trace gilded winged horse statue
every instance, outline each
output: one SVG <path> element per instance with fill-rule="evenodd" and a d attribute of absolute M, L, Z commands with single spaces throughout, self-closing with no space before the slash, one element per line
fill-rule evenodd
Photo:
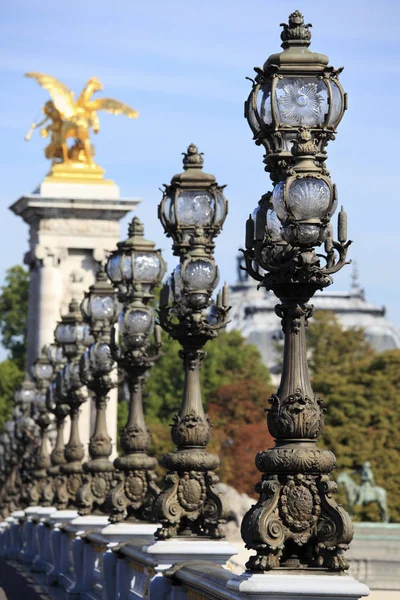
<path fill-rule="evenodd" d="M 122 102 L 108 98 L 102 98 L 92 99 L 93 94 L 104 89 L 99 79 L 94 77 L 89 80 L 76 101 L 74 97 L 74 93 L 65 85 L 53 77 L 42 73 L 28 72 L 26 76 L 34 79 L 45 89 L 50 93 L 51 100 L 47 101 L 43 107 L 44 119 L 38 123 L 33 123 L 25 138 L 29 140 L 34 130 L 46 124 L 40 132 L 42 137 L 46 138 L 51 135 L 51 141 L 45 149 L 46 158 L 51 159 L 54 165 L 62 163 L 68 164 L 79 163 L 89 167 L 94 165 L 93 160 L 94 150 L 90 140 L 90 130 L 97 134 L 99 131 L 100 125 L 97 111 L 104 110 L 115 115 L 123 114 L 129 118 L 136 119 L 139 113 Z M 75 139 L 75 144 L 68 148 L 67 141 L 70 137 Z"/>

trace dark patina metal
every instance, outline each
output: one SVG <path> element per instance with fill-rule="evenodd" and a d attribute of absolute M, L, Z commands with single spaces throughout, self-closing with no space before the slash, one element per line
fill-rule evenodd
<path fill-rule="evenodd" d="M 163 456 L 161 463 L 168 471 L 164 481 L 164 490 L 157 499 L 154 506 L 154 518 L 162 524 L 156 535 L 161 539 L 179 535 L 196 536 L 223 537 L 219 525 L 227 517 L 227 508 L 215 485 L 218 481 L 215 471 L 219 464 L 218 456 L 207 452 L 206 448 L 211 436 L 210 421 L 203 408 L 200 381 L 201 364 L 205 356 L 204 346 L 211 339 L 217 336 L 219 331 L 227 323 L 228 303 L 227 285 L 218 295 L 217 303 L 207 312 L 216 283 L 215 279 L 202 290 L 191 281 L 189 275 L 198 266 L 208 268 L 211 274 L 217 269 L 213 255 L 214 244 L 213 239 L 220 231 L 226 215 L 226 201 L 213 176 L 202 172 L 203 158 L 193 143 L 184 155 L 184 173 L 174 176 L 164 195 L 159 208 L 159 215 L 167 235 L 172 237 L 174 253 L 180 257 L 180 264 L 171 276 L 171 283 L 164 286 L 160 297 L 159 320 L 162 328 L 182 345 L 180 353 L 185 373 L 184 390 L 180 412 L 173 419 L 171 437 L 177 448 L 176 452 Z M 205 202 L 206 209 L 201 224 L 180 219 L 178 203 L 183 192 L 198 194 L 198 203 Z M 217 219 L 217 209 L 207 221 L 208 208 L 215 206 L 218 200 L 222 209 Z"/>
<path fill-rule="evenodd" d="M 267 289 L 273 291 L 280 301 L 276 308 L 277 315 L 281 318 L 285 341 L 282 375 L 278 391 L 270 398 L 267 419 L 269 429 L 276 441 L 275 447 L 259 453 L 256 458 L 257 467 L 263 475 L 256 488 L 261 497 L 245 516 L 242 525 L 242 535 L 247 547 L 256 551 L 247 564 L 250 571 L 266 571 L 273 568 L 343 570 L 349 568 L 344 553 L 352 538 L 353 530 L 350 518 L 333 497 L 338 485 L 329 479 L 336 462 L 332 452 L 318 448 L 317 441 L 324 424 L 323 400 L 312 390 L 307 361 L 306 336 L 307 323 L 313 310 L 310 300 L 317 290 L 321 290 L 332 283 L 332 275 L 345 264 L 348 245 L 346 227 L 347 217 L 343 210 L 339 214 L 338 241 L 334 240 L 330 220 L 336 204 L 336 192 L 325 166 L 327 142 L 332 139 L 346 105 L 344 95 L 337 78 L 339 72 L 328 66 L 328 57 L 308 51 L 311 33 L 301 14 L 297 11 L 290 16 L 282 34 L 284 52 L 271 56 L 257 74 L 246 108 L 246 114 L 257 142 L 266 147 L 265 165 L 275 185 L 274 192 L 265 194 L 260 202 L 254 218 L 250 217 L 246 226 L 246 247 L 244 251 L 246 270 Z M 298 214 L 290 203 L 291 185 L 305 179 L 322 184 L 327 195 L 325 214 L 316 215 Z M 292 125 L 285 125 L 277 119 L 278 106 L 274 91 L 282 78 L 291 76 L 284 91 L 289 99 L 281 105 Z M 267 84 L 273 98 L 271 116 L 264 111 L 264 122 L 256 114 L 257 92 Z M 327 111 L 318 122 L 312 122 L 325 95 L 327 99 Z M 309 124 L 304 126 L 301 110 L 310 101 Z M 275 226 L 274 207 L 280 210 L 280 226 Z M 336 117 L 331 119 L 334 108 L 332 93 L 337 95 Z M 300 108 L 298 123 L 294 118 L 297 101 Z M 323 242 L 325 253 L 315 250 Z M 290 106 L 293 89 L 297 95 Z"/>

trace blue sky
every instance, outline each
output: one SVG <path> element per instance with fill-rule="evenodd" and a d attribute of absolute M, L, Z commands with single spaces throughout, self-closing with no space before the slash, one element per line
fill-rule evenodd
<path fill-rule="evenodd" d="M 89 77 L 96 75 L 103 83 L 106 95 L 124 101 L 141 112 L 137 122 L 101 113 L 101 132 L 95 140 L 97 161 L 120 187 L 122 195 L 142 198 L 136 213 L 145 223 L 147 237 L 152 238 L 164 251 L 171 271 L 175 264 L 155 212 L 161 196 L 159 188 L 181 169 L 181 154 L 192 141 L 205 153 L 205 170 L 215 174 L 220 184 L 229 184 L 225 191 L 231 208 L 216 250 L 222 278 L 234 282 L 236 250 L 243 244 L 245 219 L 271 185 L 262 163 L 262 150 L 254 145 L 249 127 L 243 117 L 243 104 L 251 85 L 244 77 L 253 75 L 253 66 L 261 66 L 269 54 L 280 50 L 280 25 L 295 8 L 304 12 L 306 22 L 312 22 L 312 49 L 329 55 L 332 65 L 346 67 L 340 78 L 349 98 L 349 108 L 340 126 L 336 142 L 329 144 L 327 165 L 349 216 L 349 235 L 354 241 L 350 254 L 357 261 L 362 283 L 371 301 L 388 306 L 389 317 L 400 325 L 400 316 L 397 308 L 400 207 L 398 198 L 399 172 L 399 140 L 400 44 L 398 27 L 400 8 L 398 0 L 376 2 L 337 0 L 333 3 L 321 0 L 235 0 L 193 1 L 83 0 L 60 3 L 32 0 L 14 0 L 3 5 L 0 29 L 0 109 L 1 113 L 0 202 L 1 226 L 0 283 L 7 267 L 22 261 L 28 241 L 28 227 L 7 209 L 22 194 L 31 192 L 45 175 L 49 167 L 43 155 L 44 142 L 36 133 L 29 144 L 23 139 L 48 96 L 34 81 L 22 77 L 25 71 L 40 71 L 57 77 L 78 93 Z M 349 266 L 336 276 L 333 290 L 348 289 L 351 270 Z"/>

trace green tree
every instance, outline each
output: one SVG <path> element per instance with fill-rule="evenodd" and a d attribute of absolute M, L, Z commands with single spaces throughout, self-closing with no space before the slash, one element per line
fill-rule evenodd
<path fill-rule="evenodd" d="M 264 410 L 268 403 L 268 399 L 274 391 L 271 385 L 258 379 L 248 378 L 233 383 L 224 385 L 211 395 L 208 410 L 213 425 L 212 438 L 210 445 L 210 451 L 216 452 L 220 458 L 220 466 L 218 474 L 223 482 L 233 486 L 241 493 L 246 493 L 251 496 L 256 496 L 254 489 L 261 476 L 255 465 L 255 457 L 258 452 L 272 447 L 274 443 L 267 427 Z"/>
<path fill-rule="evenodd" d="M 261 356 L 257 348 L 247 343 L 240 333 L 236 331 L 224 332 L 206 346 L 207 355 L 203 364 L 201 377 L 203 401 L 206 409 L 212 394 L 218 390 L 221 386 L 239 381 L 252 379 L 269 383 L 269 371 L 262 362 Z M 146 415 L 151 422 L 170 422 L 172 416 L 179 411 L 183 389 L 184 376 L 182 362 L 178 355 L 181 346 L 176 340 L 164 337 L 163 355 L 153 368 L 144 390 L 144 403 Z"/>
<path fill-rule="evenodd" d="M 14 394 L 18 386 L 21 382 L 23 378 L 23 373 L 12 360 L 5 360 L 0 363 L 0 429 L 2 428 L 6 420 L 10 417 L 14 402 Z"/>
<path fill-rule="evenodd" d="M 400 482 L 400 436 L 397 417 L 400 413 L 400 349 L 378 354 L 370 347 L 361 329 L 343 330 L 333 313 L 316 313 L 314 320 L 310 321 L 309 338 L 313 389 L 322 396 L 327 410 L 321 444 L 334 452 L 337 458 L 336 474 L 343 469 L 354 470 L 367 460 L 371 462 L 374 471 L 376 483 L 387 490 L 391 521 L 400 521 L 400 504 L 398 493 Z M 362 520 L 379 520 L 379 510 L 375 504 L 356 510 L 355 518 Z M 340 494 L 344 501 L 343 489 Z"/>
<path fill-rule="evenodd" d="M 0 332 L 2 340 L 2 344 L 8 351 L 8 357 L 22 370 L 24 369 L 26 354 L 27 325 L 28 315 L 29 275 L 27 271 L 20 265 L 16 265 L 6 270 L 5 282 L 1 289 L 0 298 Z"/>

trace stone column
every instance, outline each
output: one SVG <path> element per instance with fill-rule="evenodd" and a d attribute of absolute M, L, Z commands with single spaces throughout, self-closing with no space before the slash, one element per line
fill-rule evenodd
<path fill-rule="evenodd" d="M 34 340 L 28 343 L 27 364 L 28 371 L 34 361 L 38 357 L 43 346 L 51 342 L 56 324 L 60 317 L 60 305 L 62 301 L 63 288 L 62 261 L 67 255 L 67 250 L 62 248 L 49 248 L 38 245 L 33 252 L 26 254 L 25 261 L 30 267 L 30 278 L 28 324 L 28 340 Z"/>

